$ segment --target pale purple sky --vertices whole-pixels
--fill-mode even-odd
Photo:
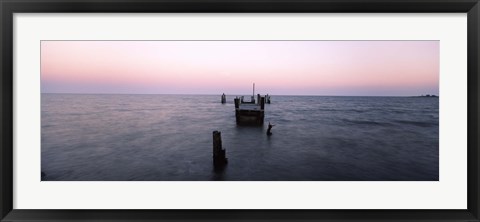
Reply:
[[[256,93],[279,95],[341,95],[364,96],[408,96],[439,93],[439,41],[41,41],[41,84],[43,93],[121,93],[144,94],[214,94],[247,95],[251,93],[252,83],[256,83]]]

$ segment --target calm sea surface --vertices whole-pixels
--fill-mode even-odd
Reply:
[[[334,97],[312,96],[272,96],[272,104],[266,104],[265,125],[261,127],[241,127],[236,125],[233,100],[234,96],[227,96],[227,104],[220,104],[220,95],[211,96],[189,95],[89,95],[67,94],[42,94],[41,158],[42,170],[45,174],[44,181],[125,181],[129,180],[154,181],[206,181],[213,180],[258,181],[386,181],[394,180],[423,181],[439,180],[439,109],[438,98],[410,97]],[[215,129],[221,131],[223,144],[229,163],[222,172],[215,172],[212,163],[212,133]],[[266,134],[268,121],[275,125],[269,138]]]

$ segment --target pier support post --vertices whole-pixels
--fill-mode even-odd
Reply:
[[[238,109],[239,107],[240,102],[239,98],[235,98],[234,100],[235,108]]]
[[[235,108],[235,113],[236,121],[238,124],[239,118],[239,110],[240,100],[239,98],[235,98],[234,100]]]
[[[259,100],[260,98],[259,104],[260,102],[261,110],[264,110],[265,104],[265,97],[260,97]]]
[[[222,148],[221,133],[222,132],[217,131],[213,131],[213,160],[214,168],[216,169],[224,167],[227,164],[228,160],[226,157],[226,150]]]
[[[224,104],[226,103],[226,95],[224,94],[222,94],[221,99],[221,103]]]
[[[261,113],[260,119],[261,125],[263,125],[264,119],[264,115],[265,101],[265,97],[260,97],[260,101],[259,101],[261,109],[262,110]]]

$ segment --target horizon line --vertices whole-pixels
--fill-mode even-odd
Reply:
[[[41,94],[69,94],[76,95],[74,94],[81,95],[188,95],[211,96],[220,96],[223,94],[205,94],[199,93],[201,94],[187,93],[82,93],[60,92],[41,92]],[[435,94],[408,95],[309,95],[297,94],[299,95],[292,94],[288,95],[276,94],[265,94],[262,96],[266,95],[273,96],[321,96],[328,97],[326,96],[335,97],[420,97],[428,95],[433,96],[439,97],[439,95]],[[252,95],[238,94],[224,94],[227,96],[250,96]]]

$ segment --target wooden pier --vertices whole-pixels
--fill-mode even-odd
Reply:
[[[243,101],[243,97],[238,98],[238,97],[234,99],[235,105],[235,111],[236,121],[237,125],[263,125],[264,120],[264,116],[265,98],[257,94],[257,102],[253,99],[249,102]]]

